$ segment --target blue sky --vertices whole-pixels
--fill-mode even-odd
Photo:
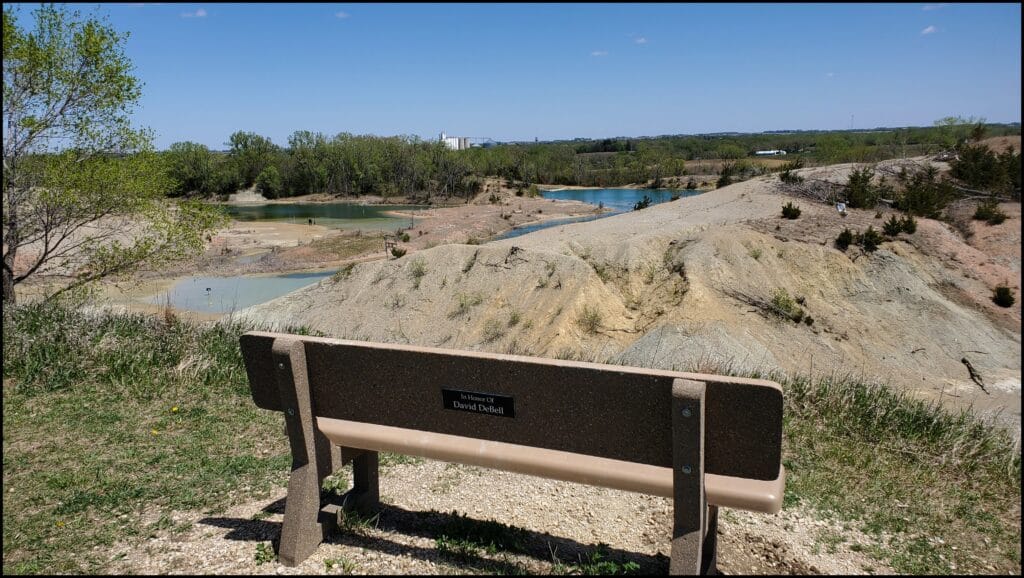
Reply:
[[[155,130],[157,148],[188,139],[220,150],[232,131],[256,131],[283,145],[294,130],[386,135],[413,134],[432,139],[443,129],[451,135],[521,140],[790,129],[839,129],[853,127],[928,125],[948,115],[979,116],[996,123],[1021,121],[1021,5],[1017,4],[278,4],[100,4],[98,8],[118,30],[131,32],[125,49],[145,87],[135,120]],[[23,23],[34,4],[21,8]]]

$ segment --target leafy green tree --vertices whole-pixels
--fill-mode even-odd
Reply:
[[[166,155],[169,166],[169,176],[178,183],[174,191],[178,194],[185,194],[194,193],[207,194],[215,191],[214,170],[212,154],[206,146],[198,143],[190,142],[178,142],[171,145]]]
[[[848,177],[847,190],[847,204],[852,208],[874,208],[878,201],[879,197],[879,192],[877,187],[872,184],[872,180],[874,176],[874,170],[868,166],[862,168],[853,170]]]
[[[5,5],[3,13],[3,113],[4,119],[3,182],[3,303],[16,302],[15,286],[34,276],[59,275],[72,279],[53,295],[81,286],[110,275],[131,272],[144,265],[154,266],[201,249],[206,233],[221,222],[221,213],[189,203],[170,204],[163,195],[173,188],[162,159],[151,150],[149,132],[131,128],[130,113],[141,94],[140,82],[131,74],[132,65],[122,51],[126,35],[119,34],[104,20],[45,4],[34,12],[34,29],[20,28],[15,9]]]
[[[256,190],[265,196],[271,198],[279,197],[283,189],[281,176],[275,165],[268,165],[258,176],[255,183]]]
[[[253,185],[260,174],[272,161],[277,148],[268,138],[250,132],[238,131],[229,136],[229,154],[235,165],[242,187],[249,187]]]

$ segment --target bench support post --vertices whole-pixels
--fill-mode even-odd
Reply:
[[[338,461],[337,450],[332,449],[329,441],[316,427],[309,387],[304,345],[299,339],[279,338],[273,342],[273,356],[277,382],[283,408],[292,457],[292,471],[289,478],[284,520],[279,545],[279,558],[285,566],[296,566],[311,555],[329,532],[333,530],[330,519],[320,520],[322,480],[333,472],[333,468]]]
[[[673,383],[672,394],[672,420],[674,515],[670,566],[669,573],[675,575],[696,575],[701,573],[705,534],[707,509],[704,479],[704,431],[705,383],[676,378]]]
[[[379,455],[376,451],[356,449],[343,446],[342,451],[343,464],[351,462],[353,473],[353,488],[342,497],[342,509],[346,512],[358,512],[362,514],[369,514],[379,508],[379,479],[378,475]]]

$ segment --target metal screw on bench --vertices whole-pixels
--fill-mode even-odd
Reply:
[[[688,418],[692,416],[692,412],[690,408],[688,407],[684,407],[686,408],[683,408],[681,413],[683,417]]]
[[[683,473],[688,475],[692,473],[692,469],[690,465],[685,465],[681,468]]]

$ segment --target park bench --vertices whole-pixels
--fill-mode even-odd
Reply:
[[[394,452],[672,498],[674,507],[670,568],[671,574],[696,574],[715,569],[717,508],[727,507],[774,514],[781,509],[785,473],[781,463],[782,397],[780,385],[769,381],[578,362],[249,331],[240,340],[253,400],[259,408],[284,412],[293,461],[278,555],[286,566],[296,566],[313,553],[347,510],[367,511],[378,507],[378,451]],[[353,487],[339,503],[326,503],[321,493],[321,481],[348,462],[353,466]]]

